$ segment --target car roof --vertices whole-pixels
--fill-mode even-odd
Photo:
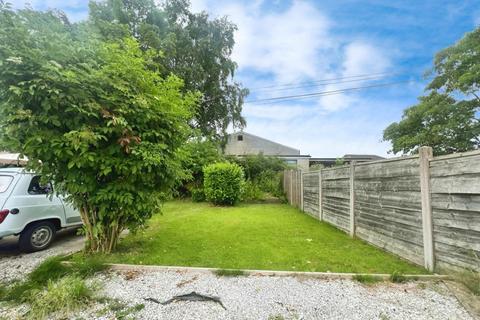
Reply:
[[[22,167],[8,167],[6,168],[0,168],[0,173],[16,173],[14,174],[23,173],[30,173],[24,170],[26,169]]]

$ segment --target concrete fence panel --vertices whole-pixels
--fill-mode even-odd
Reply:
[[[320,220],[319,189],[319,176],[320,172],[308,172],[303,175],[303,190],[304,188],[303,195],[304,199],[303,206],[303,211],[308,214]]]
[[[349,231],[350,221],[350,166],[343,166],[339,167],[324,169],[322,171],[322,204],[323,220],[345,231]]]
[[[348,233],[415,263],[424,266],[430,270],[460,268],[480,270],[480,151],[436,157],[432,156],[431,148],[421,147],[419,155],[322,169],[318,171],[306,172],[291,170],[286,171],[283,176],[284,190],[289,203],[317,219],[327,222]]]
[[[366,241],[423,266],[424,260],[422,226],[421,200],[418,157],[399,159],[394,161],[357,164],[355,171],[355,206],[356,236]]]
[[[435,158],[430,162],[431,182],[434,248],[436,264],[439,268],[453,268],[458,267],[475,269],[480,271],[480,152],[472,152],[453,157],[449,156]]]

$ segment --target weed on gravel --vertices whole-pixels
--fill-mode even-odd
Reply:
[[[408,281],[408,279],[401,273],[397,271],[394,271],[390,276],[390,281],[394,283],[404,283]]]
[[[370,275],[357,274],[352,277],[353,280],[361,283],[367,285],[372,285],[376,283],[383,282],[383,279],[379,277],[377,277]]]
[[[455,274],[454,278],[459,282],[469,289],[471,293],[477,296],[480,296],[480,272],[478,272],[471,270],[466,270],[462,272],[460,272]]]
[[[5,301],[13,305],[26,304],[30,307],[26,317],[32,319],[42,319],[56,317],[65,317],[65,315],[88,304],[96,299],[94,293],[99,288],[94,284],[87,284],[86,279],[97,272],[102,271],[105,267],[98,259],[85,257],[72,259],[69,265],[62,263],[65,257],[59,256],[48,258],[35,269],[22,281],[17,281],[10,284],[4,284],[0,286],[0,301]]]
[[[241,276],[245,276],[246,274],[246,272],[242,270],[234,269],[218,269],[213,272],[218,276],[233,277]]]
[[[144,309],[146,305],[142,304],[138,304],[131,306],[129,306],[125,303],[117,299],[112,299],[106,298],[101,301],[106,306],[96,314],[101,317],[112,313],[115,317],[115,319],[121,320],[134,319],[134,314]]]

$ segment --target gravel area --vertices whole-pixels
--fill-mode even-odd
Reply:
[[[20,279],[30,272],[39,264],[47,258],[51,256],[66,254],[79,251],[83,248],[84,242],[84,237],[76,235],[76,230],[69,229],[59,232],[57,238],[50,248],[43,251],[31,253],[23,253],[18,250],[17,241],[17,237],[11,237],[0,240],[0,282],[8,282],[15,279]]]
[[[327,280],[284,277],[251,276],[247,277],[219,277],[210,273],[194,271],[162,271],[140,273],[130,272],[103,274],[98,277],[104,284],[103,294],[122,301],[131,305],[144,304],[145,308],[135,315],[139,319],[270,319],[429,319],[473,319],[442,282],[412,282],[404,284],[383,283],[370,286],[366,286],[350,280]],[[176,295],[189,293],[193,291],[202,294],[220,297],[227,310],[215,302],[173,302],[167,305],[143,300],[150,297],[162,302]]]
[[[413,282],[402,284],[382,283],[370,286],[366,286],[352,280],[336,280],[310,279],[303,277],[278,277],[260,276],[220,277],[206,271],[166,270],[165,271],[111,272],[99,274],[91,280],[100,283],[103,288],[99,295],[118,300],[132,307],[141,304],[145,306],[143,310],[130,315],[138,319],[206,319],[210,320],[219,319],[263,319],[267,320],[300,319],[473,319],[448,289],[443,282]],[[83,249],[83,238],[70,233],[60,237],[52,247],[45,251],[28,254],[19,253],[13,242],[0,242],[0,282],[21,278],[47,257],[77,251]],[[193,292],[219,297],[226,309],[216,302],[173,302],[167,305],[144,300],[150,298],[163,302],[177,295]],[[70,319],[116,319],[115,312],[98,303],[73,315]],[[7,319],[22,318],[27,310],[25,306],[10,307],[6,305],[0,305],[0,316]]]

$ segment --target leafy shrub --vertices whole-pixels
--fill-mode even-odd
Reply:
[[[193,203],[194,202],[203,202],[206,200],[204,190],[203,188],[193,188],[191,191],[191,195]]]
[[[207,200],[218,205],[233,205],[241,199],[244,186],[244,173],[241,167],[234,163],[222,162],[223,163],[210,164],[204,168],[204,191]]]
[[[242,200],[253,201],[263,200],[265,198],[265,194],[264,193],[257,184],[251,181],[246,181],[244,188]]]
[[[180,154],[181,154],[181,165],[185,175],[179,182],[179,186],[177,188],[178,195],[184,197],[193,196],[194,189],[203,187],[203,167],[210,164],[224,161],[223,158],[219,151],[219,147],[215,141],[210,140],[200,137],[194,137],[182,146]]]
[[[285,162],[280,159],[273,157],[265,156],[261,154],[257,155],[250,155],[242,157],[232,157],[227,160],[236,163],[242,167],[245,173],[246,180],[257,180],[264,172],[268,171],[275,172],[279,172],[283,171],[286,167]]]
[[[245,173],[246,180],[255,186],[253,189],[259,189],[262,194],[258,192],[253,192],[253,196],[258,196],[264,199],[266,194],[269,194],[279,198],[283,198],[283,193],[281,185],[281,175],[283,171],[287,166],[282,160],[275,157],[270,157],[260,154],[255,156],[235,157],[230,158],[229,160],[236,163],[242,167]],[[250,200],[253,198],[245,196],[245,200]],[[253,200],[259,200],[254,197]],[[255,191],[257,190],[250,190]]]
[[[144,227],[147,220],[160,209],[162,199],[169,194],[182,174],[179,150],[191,134],[191,122],[200,93],[184,90],[183,80],[173,75],[163,75],[157,71],[161,68],[159,51],[147,50],[133,37],[124,36],[116,41],[103,42],[93,29],[85,24],[75,25],[67,23],[63,15],[31,10],[12,10],[0,0],[0,132],[2,147],[28,156],[28,167],[54,183],[58,192],[67,195],[67,202],[80,211],[85,231],[87,251],[109,253],[116,247],[121,232],[126,229],[133,231]]]

